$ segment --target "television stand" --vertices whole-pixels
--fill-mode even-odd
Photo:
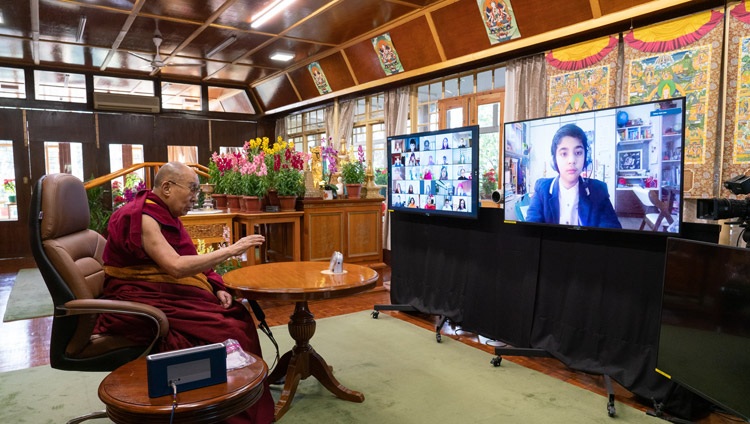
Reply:
[[[493,366],[497,367],[501,365],[503,355],[508,356],[541,357],[552,357],[547,350],[535,348],[518,348],[506,346],[495,347],[495,352],[496,356],[490,362]],[[605,374],[603,374],[604,382],[608,397],[607,408],[608,417],[615,417],[616,413],[615,404],[615,398],[610,376]]]
[[[379,305],[375,304],[373,310],[372,314],[373,319],[378,319],[379,313],[381,310],[385,310],[405,312],[421,312],[410,305]],[[441,329],[449,319],[445,315],[440,315],[440,320],[436,327],[435,334],[437,343],[441,343],[442,339],[441,336]]]

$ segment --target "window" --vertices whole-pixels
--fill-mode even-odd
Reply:
[[[198,111],[202,110],[202,106],[201,85],[196,85],[167,82],[162,82],[162,89],[161,100],[163,109],[193,110]]]
[[[0,186],[0,221],[18,220],[18,213],[16,201],[16,182],[13,151],[13,143],[9,140],[0,140],[0,181],[3,183]]]
[[[110,164],[110,172],[115,172],[133,165],[145,162],[144,161],[144,154],[143,145],[115,144],[109,144]],[[135,172],[139,175],[141,180],[144,180],[144,170],[142,168]],[[115,180],[119,180],[121,184],[124,184],[124,178],[121,177]]]
[[[286,123],[287,141],[294,143],[296,149],[306,152],[310,152],[313,147],[320,146],[321,140],[327,138],[325,131],[325,109],[318,109],[286,116]]]
[[[502,135],[502,126],[505,79],[505,67],[492,67],[469,73],[445,78],[438,81],[433,81],[416,87],[417,104],[412,107],[412,113],[417,115],[416,131],[420,132],[476,124],[480,126],[480,156],[479,171],[483,190],[481,194],[482,199],[490,199],[491,191],[488,185],[482,185],[485,173],[493,168],[499,178],[500,146]],[[492,205],[487,200],[483,205]]]
[[[214,112],[220,112],[241,113],[254,114],[255,111],[245,90],[208,86],[209,106],[209,111]]]
[[[0,67],[0,97],[7,98],[25,99],[26,97],[25,77],[23,69],[7,68]]]
[[[385,96],[382,92],[377,94],[356,99],[355,114],[354,119],[352,136],[348,143],[347,151],[351,153],[356,151],[361,145],[365,153],[365,158],[367,162],[371,163],[374,169],[386,168],[385,151],[384,103]]]
[[[48,142],[44,142],[45,160],[45,164],[46,174],[57,173],[67,173],[73,175],[84,181],[83,168],[83,164],[82,143],[56,142]]]
[[[168,145],[168,161],[176,161],[181,162],[187,164],[193,164],[198,163],[198,150],[197,146],[190,146]]]
[[[55,72],[34,70],[35,94],[35,100],[68,102],[77,103],[86,103],[86,87],[85,76],[82,74],[77,74],[61,72]]]
[[[154,96],[154,81],[134,79],[104,76],[94,76],[93,80],[94,84],[94,91],[97,92],[134,95],[145,96]]]

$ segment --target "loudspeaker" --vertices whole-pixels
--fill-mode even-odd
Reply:
[[[503,192],[499,190],[496,190],[492,192],[491,197],[492,201],[498,204],[500,204],[504,203],[504,197]]]

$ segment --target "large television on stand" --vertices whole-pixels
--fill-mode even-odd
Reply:
[[[573,229],[598,229],[668,235],[679,235],[683,208],[683,178],[685,135],[695,123],[686,121],[684,97],[506,123],[504,129],[503,168],[505,222],[565,227]]]
[[[387,151],[389,176],[388,181],[388,207],[391,211],[420,214],[427,216],[442,216],[477,219],[479,210],[478,176],[479,148],[479,127],[475,125],[463,127],[387,137]]]
[[[743,422],[750,420],[750,249],[677,238],[668,238],[667,243],[656,371],[724,409],[741,417]]]

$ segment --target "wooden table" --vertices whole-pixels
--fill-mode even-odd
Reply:
[[[250,213],[245,212],[234,215],[234,238],[237,239],[241,237],[255,233],[254,229],[256,225],[277,224],[290,224],[292,227],[292,238],[293,242],[292,259],[295,261],[301,261],[301,218],[304,212],[266,212]],[[247,259],[248,265],[255,265],[255,247],[251,247],[247,253]]]
[[[214,423],[222,421],[247,409],[260,399],[263,392],[263,382],[268,373],[267,365],[262,359],[250,354],[255,361],[245,367],[226,372],[228,382],[178,393],[177,398],[178,403],[174,417],[174,422],[183,423]],[[100,384],[98,392],[99,398],[105,403],[108,417],[115,423],[169,423],[172,410],[172,395],[149,399],[147,382],[146,359],[141,358],[125,364],[108,375]]]
[[[283,391],[275,408],[275,417],[278,421],[289,408],[300,380],[313,376],[320,381],[323,386],[339,398],[355,402],[361,402],[365,399],[362,393],[348,389],[336,380],[322,356],[315,351],[309,343],[315,332],[316,322],[308,307],[308,300],[336,298],[358,293],[374,288],[379,274],[371,269],[363,266],[345,263],[343,267],[346,272],[342,274],[326,274],[328,262],[307,262],[280,262],[264,264],[233,270],[223,276],[225,284],[237,294],[252,299],[292,300],[296,302],[294,311],[288,325],[289,332],[295,343],[293,349],[283,355],[269,377],[270,382],[280,381],[285,376]]]

